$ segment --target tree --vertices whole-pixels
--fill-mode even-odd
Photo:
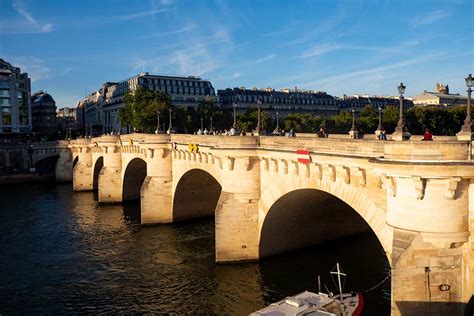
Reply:
[[[373,106],[372,105],[368,105],[364,107],[360,113],[359,117],[357,120],[356,126],[357,130],[364,134],[368,134],[373,133],[376,129],[378,125],[378,115],[375,111]]]
[[[352,113],[347,112],[345,111],[341,111],[341,112],[333,116],[334,124],[334,129],[329,132],[335,133],[344,134],[348,133],[351,128],[352,124]]]
[[[167,94],[160,91],[152,91],[140,88],[132,92],[127,93],[124,98],[124,102],[125,106],[119,111],[119,117],[121,122],[134,128],[136,131],[148,133],[152,133],[155,131],[157,123],[157,111],[159,110],[161,114],[161,119],[167,122],[165,118],[168,114],[168,110],[171,105],[171,97]]]
[[[387,134],[390,134],[394,132],[398,122],[399,116],[399,107],[395,106],[388,106],[384,108],[382,115],[382,124],[383,128],[387,131]]]

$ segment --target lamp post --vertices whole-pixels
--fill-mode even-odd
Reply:
[[[351,113],[352,111],[352,126],[349,132],[349,136],[350,135],[352,139],[357,139],[358,137],[358,131],[356,130],[355,123],[355,108],[352,108]]]
[[[201,126],[201,130],[202,132],[204,128],[203,127],[203,119],[201,116],[200,120]]]
[[[400,141],[406,139],[408,140],[409,137],[404,137],[405,135],[404,127],[403,106],[403,95],[405,92],[406,86],[403,85],[403,83],[399,83],[401,84],[397,87],[398,90],[400,103],[399,108],[399,118],[395,131],[392,135],[392,140]]]
[[[355,108],[352,108],[351,113],[352,111],[352,126],[350,131],[354,132],[355,130]]]
[[[279,112],[274,113],[276,114],[276,127],[273,132],[275,134],[280,134],[281,130],[280,131],[279,120]]]
[[[236,114],[237,103],[235,100],[233,103],[233,126],[232,126],[235,130],[237,129],[237,125]]]
[[[260,134],[262,130],[261,113],[261,107],[262,101],[260,97],[257,101],[258,107],[258,112],[257,125],[255,130],[258,135]]]
[[[156,132],[157,134],[161,132],[160,127],[160,114],[161,114],[159,109],[157,109],[157,130]]]
[[[467,89],[467,102],[466,117],[459,133],[457,134],[458,140],[472,140],[472,128],[471,107],[471,95],[472,91],[471,87],[473,86],[473,79],[472,74],[469,74],[465,79],[465,81]]]
[[[169,127],[167,131],[167,134],[171,134],[175,132],[174,131],[172,125],[172,113],[173,111],[171,107],[169,109]]]
[[[210,131],[212,134],[213,128],[213,118],[211,115],[210,120]]]
[[[382,109],[379,105],[378,110],[378,125],[377,130],[381,131],[382,129]]]
[[[376,139],[380,139],[380,135],[382,134],[382,108],[380,105],[378,108],[378,126],[375,132],[375,137]]]

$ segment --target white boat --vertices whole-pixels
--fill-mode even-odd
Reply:
[[[250,314],[252,316],[268,315],[271,316],[310,315],[317,316],[359,316],[362,310],[364,302],[363,297],[361,293],[342,293],[342,287],[341,276],[346,276],[340,268],[338,263],[331,273],[337,275],[339,292],[336,296],[331,293],[327,294],[320,291],[316,293],[305,291],[294,296],[288,297]]]

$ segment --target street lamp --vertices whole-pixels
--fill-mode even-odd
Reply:
[[[351,113],[352,111],[352,126],[349,132],[349,136],[350,135],[352,139],[358,139],[358,131],[356,130],[355,123],[355,108],[352,108]]]
[[[395,140],[400,141],[406,139],[405,134],[410,135],[407,133],[405,133],[404,128],[403,106],[403,95],[405,92],[406,86],[403,85],[403,83],[399,83],[401,84],[397,87],[398,90],[400,103],[399,108],[399,118],[395,131],[392,135],[392,140]]]
[[[279,120],[279,112],[276,112],[276,127],[273,132],[275,134],[280,134],[281,130],[280,131]]]
[[[356,130],[355,127],[355,108],[352,108],[351,113],[352,111],[352,126],[350,131],[354,132]]]
[[[157,126],[155,132],[155,134],[157,134],[161,133],[160,126],[160,111],[158,107],[157,110]]]
[[[377,130],[381,131],[382,129],[382,107],[379,106],[378,109],[378,125]]]
[[[399,109],[399,119],[397,125],[397,129],[401,129],[402,133],[403,131],[404,124],[403,109],[403,95],[405,92],[406,86],[403,85],[403,83],[399,83],[401,84],[398,87],[397,86],[400,97],[399,98],[400,102]]]
[[[236,131],[237,127],[236,113],[237,103],[237,98],[233,103],[233,126],[232,126]]]
[[[201,131],[203,131],[204,130],[203,125],[203,119],[201,116],[200,120],[201,126]]]
[[[261,116],[261,107],[262,101],[260,97],[257,101],[258,107],[258,116],[257,125],[255,130],[259,135],[262,129]]]
[[[457,135],[459,140],[459,136],[464,136],[463,140],[471,139],[472,126],[471,111],[471,95],[472,91],[471,87],[473,86],[473,79],[472,74],[469,74],[469,76],[465,78],[465,82],[467,87],[467,111],[465,120],[460,132]]]
[[[167,131],[167,134],[171,134],[175,132],[174,131],[172,125],[172,111],[173,111],[171,107],[169,109],[169,127]]]
[[[211,115],[210,120],[210,131],[212,134],[213,128],[213,118]]]

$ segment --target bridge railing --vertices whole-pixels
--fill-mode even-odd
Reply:
[[[302,149],[315,152],[350,155],[358,156],[377,157],[383,156],[384,152],[384,142],[373,140],[363,140],[320,138],[309,136],[300,136],[292,138],[284,137],[266,136],[268,137],[260,137],[260,147],[263,148],[285,150],[289,149],[294,150]]]
[[[175,134],[171,135],[171,142],[184,143],[193,143],[220,148],[256,148],[258,143],[258,137],[252,136],[233,136],[211,135],[192,135]]]

